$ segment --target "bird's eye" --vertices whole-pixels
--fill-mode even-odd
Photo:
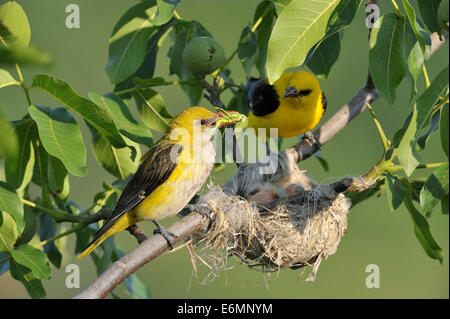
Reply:
[[[308,89],[306,90],[301,90],[298,92],[299,96],[306,96],[308,95],[313,91]]]
[[[205,125],[206,124],[206,120],[204,119],[203,118],[200,122],[201,125]]]

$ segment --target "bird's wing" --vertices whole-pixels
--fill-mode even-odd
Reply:
[[[326,110],[327,106],[327,100],[325,95],[322,90],[322,99],[321,104],[322,102],[323,114]]]
[[[248,106],[255,116],[261,116],[269,114],[274,112],[279,107],[280,103],[279,97],[277,92],[274,86],[267,83],[265,78],[260,79],[251,78],[248,82],[246,88],[246,93],[247,101],[249,102]]]
[[[169,144],[157,143],[150,149],[144,157],[137,171],[132,178],[123,191],[111,216],[102,227],[95,235],[94,241],[105,233],[121,216],[135,207],[144,199],[152,193],[155,189],[166,181],[173,172],[177,164],[171,158],[171,153],[172,147],[176,147],[177,156],[182,150],[182,146],[178,144]]]

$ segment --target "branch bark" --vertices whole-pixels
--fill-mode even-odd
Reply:
[[[166,240],[161,235],[157,234],[150,237],[142,242],[140,245],[117,261],[101,275],[81,293],[74,297],[76,299],[98,299],[103,298],[109,294],[112,290],[129,276],[146,264],[163,253],[169,248]],[[174,245],[195,233],[207,227],[209,220],[198,213],[193,212],[170,226],[167,230],[174,233],[177,237],[172,239]]]
[[[73,298],[84,299],[105,298],[114,288],[147,263],[160,255],[168,249],[167,242],[159,235],[153,235],[144,241],[136,248],[116,262],[83,291]],[[373,85],[369,76],[366,85],[361,89],[327,121],[313,133],[315,138],[322,145],[329,141],[353,119],[366,109],[368,103],[371,103],[379,98],[379,93]],[[173,239],[174,244],[182,241],[191,235],[207,227],[209,220],[196,212],[192,212],[169,227],[168,230],[174,233],[177,237]],[[312,145],[306,141],[302,141],[292,147],[285,150],[287,156],[292,157],[297,162],[304,160],[314,154],[318,150],[316,145]],[[335,190],[341,192],[350,190],[353,191],[361,191],[371,186],[360,179],[356,178],[348,179],[348,178],[333,184]],[[441,41],[438,37],[432,37],[434,46],[432,51],[433,53],[446,41]]]

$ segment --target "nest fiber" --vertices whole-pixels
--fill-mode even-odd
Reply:
[[[306,266],[313,266],[313,270],[307,280],[314,280],[321,261],[328,256],[335,253],[341,238],[345,234],[347,227],[347,214],[351,206],[350,201],[342,194],[337,194],[330,185],[318,185],[312,180],[282,153],[278,155],[278,165],[275,174],[260,174],[257,167],[263,164],[249,164],[240,168],[238,173],[222,188],[209,184],[209,191],[199,199],[198,206],[206,206],[214,215],[214,221],[208,231],[199,235],[198,242],[202,244],[204,249],[217,255],[220,250],[239,257],[242,261],[252,267],[256,267],[264,271],[271,271],[289,267],[293,269]]]

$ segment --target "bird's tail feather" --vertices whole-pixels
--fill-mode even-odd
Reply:
[[[98,234],[100,233],[101,235],[97,237],[97,234],[93,240],[81,254],[76,259],[80,259],[86,256],[90,253],[106,239],[111,236],[127,228],[135,223],[134,221],[130,220],[128,214],[124,214],[112,224],[108,225],[107,223],[96,233]],[[102,228],[107,227],[106,231]]]

